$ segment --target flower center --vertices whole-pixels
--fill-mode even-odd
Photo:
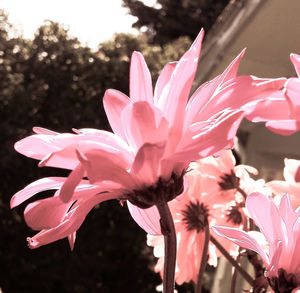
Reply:
[[[182,210],[183,217],[183,221],[185,224],[188,231],[196,230],[198,233],[205,230],[204,229],[208,224],[209,211],[208,206],[203,203],[199,203],[198,199],[195,203],[191,202],[189,202],[184,210]]]
[[[226,190],[237,189],[239,186],[240,178],[236,176],[233,170],[230,170],[232,171],[228,174],[223,174],[225,175],[221,176],[220,175],[221,181],[218,182],[219,185],[222,190]]]
[[[279,268],[277,274],[278,272],[278,277],[272,277],[268,278],[269,283],[275,293],[290,293],[296,288],[300,286],[299,282],[297,282],[297,280],[296,275],[295,275],[291,273],[287,273],[283,268]]]
[[[173,172],[170,178],[166,180],[160,177],[156,183],[150,186],[146,186],[142,189],[136,190],[132,190],[130,193],[124,194],[124,199],[129,201],[140,208],[145,209],[157,204],[161,202],[167,202],[173,200],[174,198],[182,193],[184,188],[183,183],[183,177],[185,172],[183,171],[181,175],[177,175],[177,174]]]
[[[239,207],[237,206],[231,206],[227,212],[226,214],[227,218],[227,222],[231,222],[236,225],[240,225],[241,224],[243,219],[242,216],[241,212],[239,211]]]

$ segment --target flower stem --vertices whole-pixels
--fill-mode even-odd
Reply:
[[[208,256],[208,249],[210,237],[209,227],[208,224],[205,228],[205,233],[204,238],[205,236],[204,242],[201,261],[198,275],[197,280],[196,288],[195,289],[195,293],[201,293],[202,289],[202,282],[205,270],[207,264]]]
[[[237,191],[244,197],[245,201],[247,197],[247,194],[244,190],[239,187],[237,187]]]
[[[156,205],[158,209],[161,218],[160,220],[161,230],[164,237],[164,250],[165,254],[164,261],[163,287],[163,293],[174,293],[175,283],[175,276],[176,254],[176,248],[177,248],[175,227],[172,216],[167,202],[162,202]]]
[[[231,291],[229,292],[234,293],[235,293],[236,286],[237,276],[237,270],[234,266],[233,269],[233,271],[231,281]],[[239,254],[236,259],[236,261],[239,265],[240,257],[241,257],[240,252],[241,249],[239,249]]]
[[[237,263],[234,259],[219,242],[211,235],[210,240],[218,249],[223,255],[236,269],[245,279],[253,288],[255,284],[254,282],[254,279]]]

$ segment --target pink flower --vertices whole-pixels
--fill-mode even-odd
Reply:
[[[235,175],[237,170],[240,173],[247,173],[246,169],[248,166],[235,166],[235,160],[232,152],[230,150],[221,152],[219,157],[216,158],[211,156],[190,164],[190,166],[185,176],[188,182],[189,188],[180,196],[180,200],[174,200],[168,203],[174,220],[177,237],[177,246],[176,283],[181,284],[192,280],[196,282],[202,255],[205,234],[204,229],[206,225],[229,225],[233,227],[241,227],[244,218],[243,207],[237,200],[236,187],[240,185],[239,181],[236,186],[229,186],[231,182],[235,182],[241,179]],[[154,247],[154,255],[159,258],[154,270],[163,274],[164,252],[164,243],[163,236],[153,236],[148,234],[147,240],[147,244]],[[209,255],[208,264],[217,266],[217,257],[221,255],[214,245],[210,241],[209,248]],[[237,255],[237,249],[231,242],[222,239],[222,244],[232,255]],[[226,183],[224,179],[225,175],[228,175],[227,185],[226,189],[220,187],[220,183]],[[230,181],[229,176],[236,179]]]
[[[279,134],[284,135],[290,135],[296,132],[300,129],[300,59],[300,55],[295,54],[291,54],[290,57],[293,64],[295,68],[297,74],[297,78],[289,78],[286,83],[283,89],[265,99],[258,103],[256,103],[254,108],[251,112],[246,118],[255,122],[266,121],[266,127],[272,131]]]
[[[244,248],[253,250],[260,255],[267,269],[267,275],[270,284],[275,292],[290,292],[300,285],[300,256],[299,252],[300,238],[300,210],[293,211],[288,195],[285,194],[281,199],[279,207],[276,206],[271,197],[267,197],[260,193],[252,193],[247,197],[246,204],[246,208],[250,218],[252,218],[262,233],[253,231],[247,233],[238,229],[226,227],[214,227],[213,230],[219,235],[227,238]]]
[[[190,161],[205,157],[232,146],[235,133],[244,114],[240,106],[259,97],[267,96],[282,86],[283,80],[260,80],[249,76],[235,77],[243,51],[220,76],[200,87],[188,101],[189,94],[196,71],[204,33],[201,31],[191,47],[178,62],[167,64],[159,76],[153,94],[151,76],[143,57],[139,52],[134,52],[131,59],[130,74],[130,98],[117,90],[107,90],[103,100],[106,113],[114,133],[93,129],[74,130],[75,133],[58,133],[41,128],[34,128],[35,134],[15,143],[15,149],[26,156],[40,160],[39,166],[50,166],[73,170],[67,178],[44,178],[29,185],[15,195],[11,201],[11,207],[15,207],[37,193],[45,190],[56,189],[57,193],[52,197],[29,204],[25,210],[25,220],[32,229],[41,231],[29,240],[29,246],[33,248],[67,237],[73,248],[76,233],[88,213],[96,204],[114,198],[128,203],[129,211],[138,224],[150,234],[160,234],[159,214],[155,206],[156,202],[173,200],[183,190],[183,175]]]
[[[289,195],[291,202],[292,206],[294,209],[300,206],[300,196],[299,198],[300,192],[300,160],[290,159],[285,158],[287,159],[284,160],[285,166],[284,171],[283,173],[285,181],[278,180],[274,180],[267,183],[267,185],[271,188],[274,193],[278,195],[278,194],[281,195],[287,192]]]

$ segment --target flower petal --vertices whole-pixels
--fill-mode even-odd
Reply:
[[[300,120],[300,78],[289,78],[286,84],[285,98],[286,97],[288,102],[289,102],[291,109],[291,113],[290,118]]]
[[[26,208],[24,212],[24,217],[27,225],[34,230],[50,229],[60,224],[61,221],[64,217],[70,207],[74,203],[72,202],[66,203],[62,202],[58,196],[54,196],[56,197],[52,197],[30,203]]]
[[[280,214],[278,209],[272,200],[272,199],[258,192],[255,192],[248,195],[246,201],[245,205],[249,215],[254,221],[264,235],[271,246],[279,239],[283,240],[284,238],[282,227],[283,224],[281,219]]]
[[[49,177],[47,178],[43,178],[33,182],[25,187],[25,188],[16,193],[11,199],[10,204],[11,208],[13,208],[17,206],[33,196],[34,195],[40,192],[52,189],[59,189],[63,184],[67,178],[63,177]]]
[[[147,209],[141,209],[132,204],[128,201],[127,200],[127,205],[130,213],[131,215],[138,225],[148,233],[152,235],[161,235],[160,222],[160,216],[158,211],[156,207],[154,206],[151,207]]]
[[[67,179],[62,186],[60,190],[59,197],[61,200],[62,201],[65,203],[69,202],[72,197],[74,191],[76,187],[80,182],[82,178],[84,175],[84,168],[80,163],[70,174]]]
[[[176,67],[178,62],[171,62],[167,64],[166,64],[163,69],[158,78],[155,86],[154,95],[154,105],[158,106],[159,108],[160,99],[163,93],[164,88],[166,87],[169,82],[172,75]],[[165,91],[164,91],[165,93],[167,92]]]
[[[159,100],[162,102],[160,107],[165,114],[166,119],[170,122],[172,135],[168,138],[172,140],[171,145],[175,145],[178,141],[180,136],[181,136],[184,119],[184,116],[186,105],[191,87],[194,79],[198,64],[198,61],[201,49],[202,40],[204,36],[204,32],[205,31],[201,30],[196,39],[188,51],[182,56],[177,65],[171,77],[168,87],[168,92]]]
[[[78,230],[83,222],[86,216],[94,206],[104,201],[110,200],[115,198],[115,194],[103,193],[103,194],[90,197],[85,200],[80,202],[80,204],[76,203],[68,213],[60,224],[50,229],[44,229],[37,234],[31,238],[27,238],[29,248],[36,248],[49,243],[68,237]]]
[[[127,105],[131,103],[129,99],[126,95],[119,91],[111,89],[110,89],[105,92],[105,94],[103,98],[103,103],[106,114],[111,127],[115,133],[125,140],[126,141],[125,133],[124,132],[123,125],[121,120],[121,116],[122,112]]]
[[[146,101],[149,103],[153,103],[153,93],[151,76],[148,68],[143,56],[140,52],[134,51],[131,58],[130,69],[130,98],[132,102],[141,101]]]
[[[290,58],[293,64],[295,69],[298,76],[299,78],[300,76],[300,55],[296,54],[292,54],[294,53],[290,54]]]
[[[107,180],[117,182],[125,188],[131,189],[135,187],[136,182],[133,176],[127,172],[128,162],[124,159],[124,155],[118,150],[114,150],[92,148],[90,146],[88,143],[81,143],[78,147],[77,155],[78,155],[80,161],[85,168],[89,180],[92,184]]]
[[[123,122],[126,124],[126,134],[127,140],[131,145],[133,149],[137,151],[144,143],[150,143],[152,144],[160,141],[166,137],[168,129],[168,124],[161,112],[161,111],[148,103],[143,101],[141,101],[128,106],[124,111],[122,117]]]
[[[269,121],[266,123],[266,127],[270,130],[277,134],[287,136],[291,135],[296,132],[300,129],[300,119],[299,121],[293,120],[280,120],[278,121]]]
[[[241,230],[234,228],[224,227],[218,226],[214,226],[210,228],[218,235],[222,237],[225,237],[240,246],[247,249],[250,249],[258,253],[261,257],[264,262],[268,267],[269,263],[269,260],[266,254],[255,239],[247,233]]]
[[[160,162],[165,150],[166,143],[164,140],[163,142],[152,144],[147,143],[142,146],[139,150],[134,161],[131,172],[141,179],[145,183],[150,185],[157,181],[160,175],[159,172]]]

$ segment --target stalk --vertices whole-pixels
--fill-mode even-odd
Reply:
[[[223,255],[244,278],[253,288],[255,284],[255,283],[253,278],[237,263],[234,259],[219,242],[211,235],[210,237],[210,241],[214,244]]]
[[[175,285],[175,276],[176,254],[177,245],[175,228],[172,216],[167,202],[162,202],[156,205],[158,209],[161,218],[160,220],[161,230],[164,237],[164,264],[163,285],[163,293],[174,293]]]
[[[202,289],[202,282],[205,270],[207,264],[208,256],[208,249],[210,237],[209,227],[208,224],[205,228],[205,237],[203,249],[202,253],[202,257],[201,261],[198,275],[197,280],[196,288],[195,289],[195,293],[201,293]]]

